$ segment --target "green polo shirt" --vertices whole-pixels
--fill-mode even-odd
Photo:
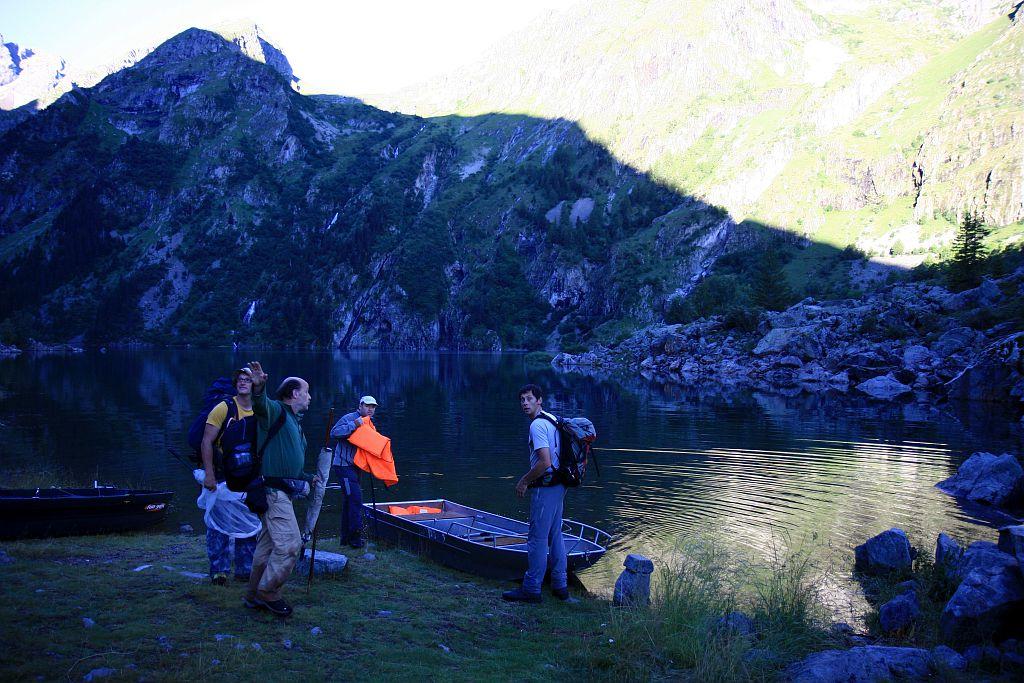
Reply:
[[[306,447],[306,440],[300,424],[300,419],[288,405],[267,397],[265,391],[259,394],[254,394],[252,400],[253,412],[257,419],[258,429],[258,446],[264,445],[269,429],[284,411],[285,421],[281,428],[266,447],[263,456],[261,474],[266,477],[310,479],[303,471]]]

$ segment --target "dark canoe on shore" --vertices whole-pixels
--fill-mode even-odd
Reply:
[[[97,487],[93,488],[7,489],[0,489],[0,539],[76,535],[137,530],[157,524],[164,519],[173,492]]]
[[[363,509],[367,531],[453,568],[490,578],[512,580],[521,579],[527,568],[526,538],[529,527],[527,523],[441,499],[429,500],[364,504]],[[569,572],[574,572],[593,565],[605,552],[610,535],[597,528],[565,518],[562,530]],[[442,511],[414,514],[393,514],[388,510],[393,506],[403,508],[414,506],[440,509]]]

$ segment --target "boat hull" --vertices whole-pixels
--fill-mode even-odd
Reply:
[[[165,517],[173,492],[102,488],[84,489],[0,489],[0,539],[34,538],[132,531],[146,528],[160,523]]]
[[[427,557],[449,567],[488,578],[503,580],[521,580],[528,566],[525,538],[529,524],[444,500],[391,503],[363,504],[364,523],[368,531],[381,539]],[[607,549],[598,541],[609,537],[605,533],[570,520],[565,520],[569,532],[563,533],[567,556],[567,569],[571,574],[593,565]],[[394,515],[387,511],[390,505],[402,506],[417,505],[439,507],[444,511],[439,515]],[[594,540],[582,539],[583,529],[593,531]],[[580,530],[580,535],[574,532],[576,525]]]

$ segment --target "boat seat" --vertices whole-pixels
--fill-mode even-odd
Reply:
[[[409,515],[402,515],[401,518],[415,521],[446,519],[471,518],[464,512],[448,511],[450,512],[434,513],[421,513]]]
[[[522,537],[512,536],[500,536],[495,538],[495,545],[500,547],[525,544],[527,539]]]

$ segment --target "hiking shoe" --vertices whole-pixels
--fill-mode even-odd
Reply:
[[[279,616],[286,617],[290,616],[294,609],[286,602],[282,599],[281,599],[271,601],[261,600],[263,607],[272,613]]]
[[[516,589],[502,592],[502,598],[507,601],[516,602],[539,603],[543,600],[539,592],[535,593],[523,590],[521,587]]]
[[[228,580],[227,574],[222,572],[212,574],[211,581],[212,584],[222,586],[227,584]]]
[[[359,549],[365,547],[365,543],[362,539],[358,538],[353,540],[348,544],[351,548],[355,549]]]
[[[567,586],[562,588],[551,588],[551,595],[561,601],[565,601],[569,599],[569,592]]]

